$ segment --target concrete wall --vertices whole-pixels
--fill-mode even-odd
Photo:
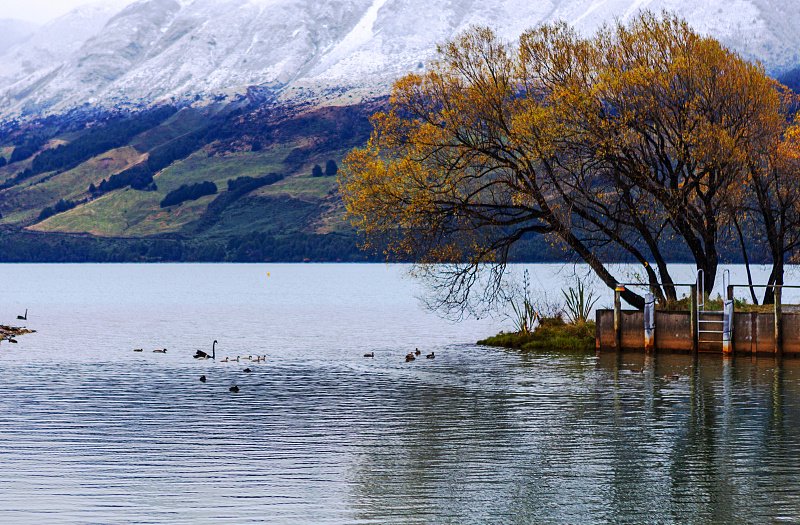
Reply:
[[[774,318],[772,313],[748,313],[736,312],[734,316],[733,337],[735,354],[772,355],[776,352],[774,332]],[[692,352],[692,333],[689,312],[671,312],[657,311],[655,315],[655,351]],[[644,350],[644,326],[643,313],[639,311],[622,311],[622,350]],[[783,352],[785,356],[800,355],[800,313],[782,313]],[[596,342],[598,350],[605,351],[609,350],[614,351],[613,310],[596,310],[597,331]],[[721,353],[721,344],[699,344],[698,352]]]

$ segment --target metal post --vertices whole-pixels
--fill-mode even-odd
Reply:
[[[696,284],[690,286],[690,319],[692,343],[692,352],[697,354],[699,345],[698,338],[698,309],[697,286]]]
[[[621,310],[621,294],[625,289],[625,287],[621,285],[617,285],[615,289],[614,302],[614,326],[615,348],[617,351],[621,350],[622,333]]]
[[[644,343],[645,351],[652,351],[654,348],[655,314],[655,299],[653,294],[648,293],[645,298],[645,306],[643,314],[644,320]]]
[[[781,356],[783,348],[782,341],[782,323],[781,292],[782,288],[779,286],[775,286],[774,291],[774,325],[775,349],[776,355]]]

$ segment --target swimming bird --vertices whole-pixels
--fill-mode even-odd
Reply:
[[[207,379],[205,375],[201,375],[199,379],[199,380],[204,383],[208,380]]]
[[[364,354],[364,356],[362,357],[369,358],[374,358],[374,350],[373,352]]]
[[[10,338],[8,339],[9,343],[17,344],[19,342],[16,339]]]
[[[143,349],[142,348],[138,348],[133,350],[135,352],[143,352]]]
[[[408,353],[405,358],[406,362],[410,362],[415,360],[415,357],[413,353]]]
[[[233,393],[238,393],[240,389],[239,388],[238,386],[234,385],[229,388],[229,391]]]
[[[426,358],[429,359],[433,359],[435,358],[435,354],[434,352],[430,352],[432,353],[426,355]]]
[[[250,373],[253,371],[249,368],[246,368],[242,371],[245,373]]]
[[[17,320],[27,320],[28,309],[26,308],[24,316],[20,315],[17,316]]]
[[[159,349],[153,350],[153,353],[159,353],[163,354],[167,353],[167,349],[165,348],[161,349]]]
[[[417,348],[415,348],[415,350],[414,354],[417,356],[421,355],[421,351]]]
[[[217,340],[214,340],[212,346],[212,354],[210,355],[203,351],[199,350],[197,350],[195,355],[193,357],[196,359],[207,359],[211,358],[211,359],[215,360],[215,349],[217,342],[218,344]]]

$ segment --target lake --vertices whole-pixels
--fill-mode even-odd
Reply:
[[[511,325],[502,318],[448,322],[422,308],[417,297],[422,291],[400,265],[1,265],[0,324],[25,324],[39,332],[19,338],[19,344],[0,343],[0,523],[462,524],[513,523],[800,523],[800,361],[682,356],[527,354],[475,346],[474,341]],[[551,265],[530,265],[535,287],[553,293],[570,282],[570,273]],[[217,362],[192,360],[195,349],[209,350],[217,339]],[[403,356],[416,348],[436,356],[406,364]],[[266,362],[219,362],[237,356],[266,355]],[[14,321],[28,307],[28,321]]]

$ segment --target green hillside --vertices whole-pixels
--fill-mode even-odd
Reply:
[[[370,132],[368,118],[378,105],[321,108],[253,107],[240,104],[199,108],[160,108],[132,114],[94,116],[81,121],[51,118],[46,121],[6,127],[0,134],[0,179],[0,246],[14,247],[0,254],[0,260],[193,260],[362,260],[368,255],[359,251],[355,235],[345,220],[335,176],[311,176],[314,165],[326,166],[331,159],[338,165],[348,150],[365,142]],[[166,196],[187,193],[194,187],[216,187],[217,193],[184,200],[176,205],[162,205]]]

